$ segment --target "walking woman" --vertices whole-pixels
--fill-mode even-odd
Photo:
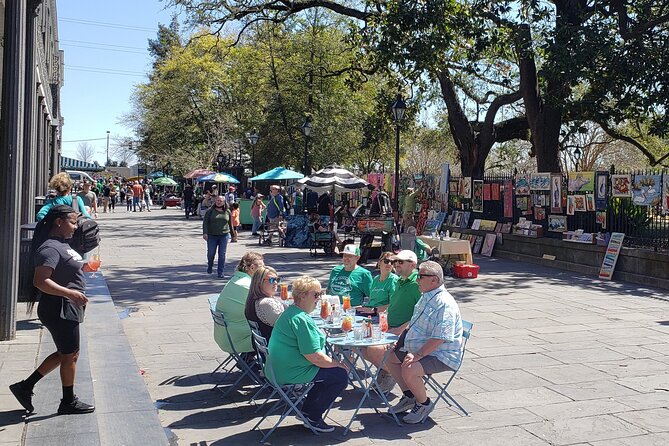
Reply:
[[[262,200],[263,196],[262,194],[257,194],[254,199],[250,209],[251,216],[253,220],[252,231],[252,236],[258,236],[257,230],[261,228],[262,224],[261,216],[263,211],[266,207]]]
[[[236,231],[232,224],[232,219],[225,200],[224,196],[217,196],[213,206],[206,212],[203,218],[203,239],[207,241],[207,273],[212,274],[214,259],[218,249],[218,263],[217,268],[218,278],[223,278],[227,246],[230,240],[236,241],[237,237]]]
[[[10,386],[11,391],[20,403],[29,413],[35,411],[32,402],[33,389],[37,382],[47,374],[59,367],[62,386],[62,399],[58,409],[58,414],[77,414],[94,412],[95,407],[78,400],[73,389],[80,343],[79,334],[79,324],[83,322],[85,307],[88,301],[84,293],[86,288],[81,256],[65,242],[71,238],[77,226],[77,214],[72,207],[65,205],[57,205],[52,207],[46,216],[37,225],[31,247],[31,257],[34,267],[33,283],[39,293],[33,293],[33,298],[40,296],[37,313],[40,320],[50,333],[56,346],[57,351],[48,356],[34,372],[26,379]],[[31,313],[35,300],[28,305]]]

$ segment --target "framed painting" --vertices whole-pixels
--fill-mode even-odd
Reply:
[[[570,172],[568,176],[568,192],[579,192],[584,193],[588,192],[593,193],[594,189],[595,172]]]
[[[529,185],[530,189],[531,190],[547,191],[550,190],[551,184],[551,173],[531,173]]]
[[[586,194],[586,207],[587,211],[594,211],[596,210],[595,201],[595,195],[593,194]]]
[[[542,207],[534,207],[534,216],[535,220],[544,220],[546,216],[545,209]]]
[[[601,229],[606,229],[606,211],[596,211],[596,223],[600,225],[601,225]]]
[[[562,213],[562,202],[561,198],[562,192],[562,175],[551,175],[550,199],[550,203],[551,213]]]
[[[500,197],[500,184],[498,183],[492,183],[491,186],[491,200],[495,201],[499,201]]]
[[[472,178],[470,177],[463,177],[460,181],[460,196],[467,199],[471,198],[472,188]]]
[[[617,198],[630,197],[631,195],[631,176],[628,174],[622,174],[618,175],[614,174],[615,175],[611,175],[611,192],[612,197],[619,197]]]
[[[485,239],[483,245],[481,249],[481,255],[488,256],[489,258],[492,254],[495,243],[497,238],[495,234],[493,233],[490,233],[486,234]]]
[[[472,199],[472,212],[483,212],[483,200],[484,202],[483,193],[483,180],[474,180],[473,183],[472,194],[473,192]]]
[[[566,214],[569,215],[574,215],[575,211],[575,206],[574,195],[568,195],[567,197]]]
[[[526,175],[520,175],[516,177],[516,195],[529,195],[530,191],[528,176]]]
[[[636,174],[634,178],[631,189],[632,191],[632,200],[634,204],[641,206],[658,206],[661,202],[661,175],[640,175]]]
[[[574,210],[578,212],[585,212],[587,211],[586,200],[586,196],[584,195],[573,195],[574,199]]]
[[[548,231],[555,232],[565,232],[567,229],[567,220],[566,216],[562,215],[548,215]]]

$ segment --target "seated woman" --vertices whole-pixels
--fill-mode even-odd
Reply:
[[[309,315],[315,308],[321,297],[321,284],[317,279],[303,275],[292,283],[294,305],[287,308],[277,321],[268,348],[269,355],[268,362],[273,369],[275,378],[280,385],[314,382],[315,384],[303,402],[302,411],[315,429],[320,432],[331,432],[335,429],[322,419],[323,414],[339,394],[346,388],[348,380],[348,368],[325,353],[325,336]]]
[[[390,301],[390,296],[396,291],[399,277],[393,271],[393,262],[394,252],[384,252],[378,260],[377,267],[380,271],[379,275],[375,276],[370,287],[370,292],[369,301],[365,302],[363,306],[357,308],[357,312],[362,315],[367,315],[376,316],[387,309]]]
[[[248,296],[245,307],[245,316],[248,321],[252,321],[258,323],[262,336],[269,341],[271,337],[273,328],[277,320],[284,310],[284,307],[280,300],[274,297],[280,280],[275,269],[267,266],[263,266],[258,268],[252,278]]]

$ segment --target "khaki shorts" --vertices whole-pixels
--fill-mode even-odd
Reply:
[[[429,355],[422,358],[418,361],[421,365],[426,375],[430,375],[442,372],[448,370],[453,370],[435,357]],[[408,352],[401,350],[404,346],[404,341],[406,329],[399,338],[396,345],[394,352],[399,361],[402,363]]]

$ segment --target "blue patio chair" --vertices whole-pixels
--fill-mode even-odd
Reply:
[[[450,377],[445,383],[441,384],[435,379],[434,375],[427,375],[423,377],[425,384],[434,390],[437,394],[433,403],[436,405],[440,399],[447,403],[451,407],[455,404],[466,417],[470,414],[451,396],[447,390],[448,387],[457,374],[464,360],[467,342],[470,337],[471,331],[473,327],[473,323],[463,320],[462,319],[463,331],[463,337],[461,361],[456,370],[452,371]],[[442,373],[449,373],[447,370]],[[426,417],[423,421],[423,424],[425,421]]]

